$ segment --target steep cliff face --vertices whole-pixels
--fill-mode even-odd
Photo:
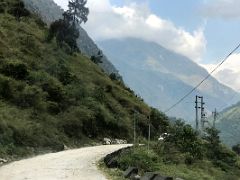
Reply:
[[[59,6],[51,0],[23,0],[27,9],[34,13],[38,14],[47,24],[49,24],[54,21],[63,17],[62,16],[63,11],[60,6]],[[96,55],[100,49],[98,47],[94,42],[88,35],[86,31],[81,27],[79,26],[80,37],[79,37],[78,41],[78,45],[81,52],[89,57],[93,55]],[[102,62],[100,65],[104,71],[108,74],[115,73],[115,74],[119,75],[117,70],[110,61],[109,61],[105,55],[104,55],[102,59],[103,64]]]

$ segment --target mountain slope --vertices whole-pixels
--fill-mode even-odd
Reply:
[[[27,9],[28,9],[32,12],[39,15],[43,20],[45,23],[49,24],[54,21],[59,19],[63,17],[62,16],[63,10],[52,0],[23,0],[25,4]],[[94,42],[88,35],[86,31],[81,27],[79,26],[80,37],[79,38],[77,42],[80,50],[89,57],[90,57],[97,54],[100,50]],[[117,70],[107,58],[104,54],[102,60],[103,64],[102,62],[100,65],[103,69],[105,72],[109,74],[114,73],[119,75]]]
[[[221,132],[221,138],[223,142],[231,147],[232,146],[238,144],[240,144],[240,103],[238,103],[226,109],[219,114],[217,118],[216,124],[216,128],[220,130]]]
[[[146,119],[150,111],[149,107],[136,97],[134,93],[124,86],[122,82],[110,79],[98,66],[85,56],[77,53],[70,55],[58,47],[55,41],[47,42],[46,39],[47,28],[37,16],[32,14],[20,18],[19,20],[7,12],[13,12],[17,0],[4,0],[4,3],[0,3],[4,8],[0,13],[0,157],[17,157],[37,153],[48,150],[55,151],[62,150],[64,144],[71,147],[76,147],[81,146],[92,140],[100,140],[104,137],[111,137],[131,139],[132,123],[133,113],[136,109],[139,113],[140,121],[141,125],[147,128]],[[140,129],[138,134],[142,134],[142,129]]]
[[[138,39],[127,38],[122,40],[110,40],[102,41],[98,43],[103,49],[112,62],[119,70],[125,82],[137,92],[150,104],[163,110],[167,108],[178,100],[184,95],[191,90],[191,88],[197,84],[207,75],[207,71],[189,59],[166,49],[155,43],[145,41]],[[216,107],[217,108],[227,105],[232,96],[237,94],[236,92],[222,84],[212,77],[210,77],[199,89],[199,91],[193,94],[174,110],[169,115],[181,117],[188,120],[193,119],[194,109],[195,94],[203,95],[205,99],[207,109],[211,110]]]

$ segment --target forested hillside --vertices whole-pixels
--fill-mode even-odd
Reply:
[[[216,126],[221,132],[221,138],[224,143],[231,147],[235,145],[240,144],[240,103],[238,103],[226,109],[220,113],[219,113],[217,117]]]
[[[113,76],[110,77],[101,70],[101,68],[94,63],[88,58],[76,52],[69,53],[67,44],[61,48],[57,45],[55,39],[49,42],[47,41],[48,29],[45,23],[36,15],[29,13],[29,11],[20,5],[18,0],[1,0],[0,3],[0,117],[0,157],[18,157],[38,153],[43,150],[48,150],[55,151],[62,150],[64,144],[70,147],[76,147],[81,146],[92,141],[98,141],[105,137],[125,138],[131,141],[134,112],[138,112],[138,120],[141,127],[138,131],[139,135],[145,135],[147,127],[146,119],[152,110],[128,88],[120,81]],[[159,113],[155,116],[158,123],[162,119],[168,119],[163,115]]]
[[[43,21],[49,24],[56,20],[60,18],[62,18],[63,9],[56,4],[53,0],[23,0],[27,9],[41,17]],[[81,52],[89,57],[90,57],[97,54],[100,49],[98,47],[95,43],[88,35],[86,31],[80,26],[79,25],[79,29],[80,35],[77,42],[80,50],[83,51]],[[102,59],[102,63],[98,65],[103,68],[103,70],[109,74],[114,73],[120,76],[117,70],[104,54]]]

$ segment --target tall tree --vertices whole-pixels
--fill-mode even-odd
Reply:
[[[88,19],[88,17],[87,17],[89,13],[89,8],[85,7],[87,3],[87,0],[70,0],[68,6],[69,8],[67,12],[66,11],[66,16],[67,14],[68,18],[72,20],[73,25],[77,24],[81,24],[82,22],[86,23]]]
[[[102,61],[103,55],[101,50],[99,50],[97,54],[98,55],[95,55],[91,56],[91,60],[96,64],[102,63]]]
[[[26,9],[25,8],[24,3],[22,1],[18,1],[18,2],[13,5],[13,6],[8,12],[14,16],[15,16],[18,21],[20,21],[20,18],[26,16],[30,16],[30,12]]]
[[[63,13],[63,19],[60,19],[52,23],[50,27],[48,38],[48,40],[52,40],[54,36],[55,37],[56,37],[57,44],[61,47],[63,47],[66,43],[71,49],[71,53],[79,50],[77,44],[77,40],[79,36],[79,31],[76,25],[76,24],[80,24],[79,25],[83,22],[87,22],[88,18],[87,17],[89,13],[89,9],[86,7],[87,0],[69,0],[69,6],[68,4],[69,9]],[[99,60],[98,63],[100,63]]]

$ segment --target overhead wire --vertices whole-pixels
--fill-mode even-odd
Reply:
[[[240,45],[240,42],[224,59],[210,72],[209,72],[207,76],[193,88],[185,95],[174,104],[164,111],[164,113],[166,113],[170,111],[174,108],[179,104],[186,98],[194,92],[199,87],[210,77],[211,77],[212,74],[226,61],[233,53],[239,49]]]

